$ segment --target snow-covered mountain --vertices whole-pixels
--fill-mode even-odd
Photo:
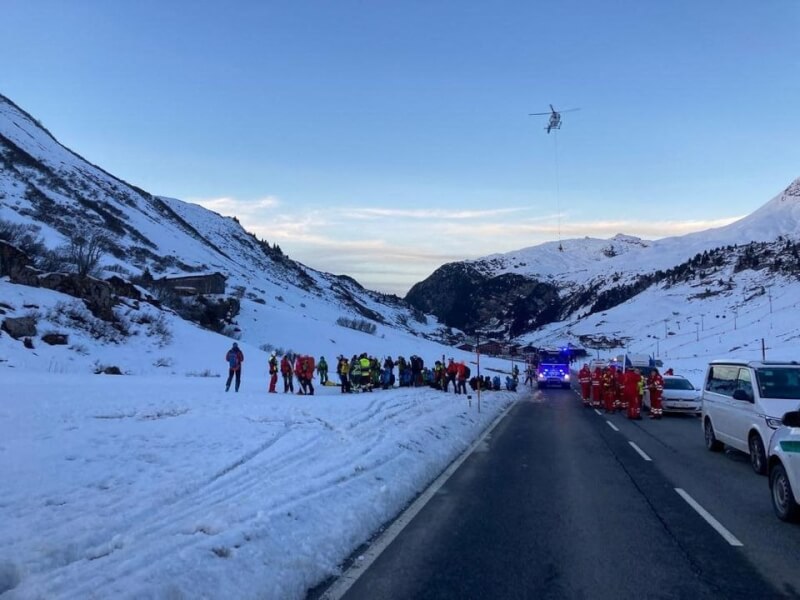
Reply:
[[[227,332],[255,346],[275,345],[300,347],[300,341],[275,341],[276,322],[282,327],[305,320],[345,321],[377,328],[372,337],[380,338],[382,329],[390,328],[421,338],[438,339],[444,330],[434,318],[422,314],[397,297],[367,290],[350,277],[316,271],[286,257],[279,248],[245,231],[236,220],[179,200],[152,195],[106,172],[59,143],[39,122],[10,100],[0,94],[0,224],[26,231],[48,250],[68,246],[70,242],[87,231],[102,231],[106,244],[98,275],[101,279],[114,275],[135,281],[146,272],[156,278],[221,273],[226,278],[226,292],[236,294],[239,313],[230,320]],[[26,301],[13,284],[6,282],[0,296],[2,315],[17,318],[35,309],[23,307]],[[50,321],[53,328],[67,326]],[[21,305],[9,301],[17,296]]]
[[[625,302],[634,302],[647,291],[669,288],[679,281],[701,281],[715,290],[723,272],[726,287],[741,287],[745,271],[761,271],[766,285],[776,276],[796,280],[799,271],[796,256],[800,234],[800,182],[799,178],[777,196],[750,215],[726,226],[686,235],[652,241],[620,234],[608,240],[588,238],[552,242],[507,253],[445,265],[410,290],[406,299],[421,310],[435,314],[446,324],[468,330],[482,329],[525,342],[537,337],[535,331],[551,324],[570,321],[613,308]]]

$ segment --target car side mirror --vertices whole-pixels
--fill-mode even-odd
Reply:
[[[734,399],[744,401],[753,402],[753,398],[746,391],[741,389],[734,390],[733,397]]]
[[[792,411],[784,414],[782,420],[783,425],[790,427],[800,427],[800,411]]]

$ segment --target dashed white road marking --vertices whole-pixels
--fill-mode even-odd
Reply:
[[[594,411],[598,416],[602,416],[602,414],[599,410],[595,408]]]
[[[614,431],[618,432],[620,431],[618,427],[617,427],[611,422],[607,420],[606,422]]]
[[[636,444],[632,441],[627,442],[632,446],[635,451],[646,461],[652,461],[651,457],[650,457]]]
[[[743,546],[743,543],[740,541],[685,491],[679,487],[674,490],[702,517],[732,546]]]

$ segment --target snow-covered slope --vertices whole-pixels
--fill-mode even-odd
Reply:
[[[671,268],[702,252],[724,246],[776,240],[781,236],[796,239],[800,236],[800,179],[796,179],[782,192],[753,213],[729,225],[699,232],[652,241],[622,234],[617,235],[610,239],[585,238],[551,242],[502,254],[497,254],[468,261],[483,273],[492,276],[508,273],[579,284],[584,284],[598,276],[615,272],[631,274]]]
[[[653,286],[673,285],[676,279],[691,277],[705,278],[727,265],[731,270],[730,278],[734,285],[742,269],[766,269],[792,277],[795,272],[797,244],[800,239],[800,182],[799,178],[777,196],[752,214],[729,225],[687,235],[651,241],[621,234],[607,240],[588,238],[551,242],[507,253],[445,265],[410,290],[406,298],[421,310],[435,314],[444,322],[468,330],[479,329],[514,338],[528,339],[541,326],[612,308]],[[469,282],[456,288],[455,282]]]
[[[414,335],[435,337],[441,329],[435,318],[423,315],[398,298],[366,290],[349,277],[319,272],[287,258],[279,249],[245,231],[236,220],[176,199],[154,196],[117,178],[63,146],[31,116],[8,99],[0,95],[0,221],[34,227],[50,250],[66,243],[78,232],[93,228],[102,231],[110,240],[109,252],[101,259],[105,273],[136,277],[147,269],[156,277],[218,272],[226,276],[227,292],[235,290],[241,297],[241,311],[236,324],[240,338],[257,346],[268,343],[276,321],[286,323],[308,318],[334,324],[338,319],[364,319],[381,326],[398,328]],[[8,316],[20,316],[21,308],[6,309]]]

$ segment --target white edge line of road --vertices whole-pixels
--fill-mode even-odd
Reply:
[[[606,422],[612,430],[618,432],[620,431],[618,427],[616,426],[611,422],[607,420],[606,421]]]
[[[632,441],[627,442],[632,446],[635,451],[646,461],[647,461],[651,462],[652,460],[639,446]]]
[[[517,402],[511,402],[472,445],[467,448],[457,459],[453,461],[443,473],[402,513],[392,523],[349,568],[320,596],[320,600],[338,600],[344,596],[350,588],[413,519],[464,462],[495,428]]]
[[[740,541],[696,501],[684,490],[680,488],[675,488],[676,492],[702,517],[732,546],[743,546],[743,543]]]

